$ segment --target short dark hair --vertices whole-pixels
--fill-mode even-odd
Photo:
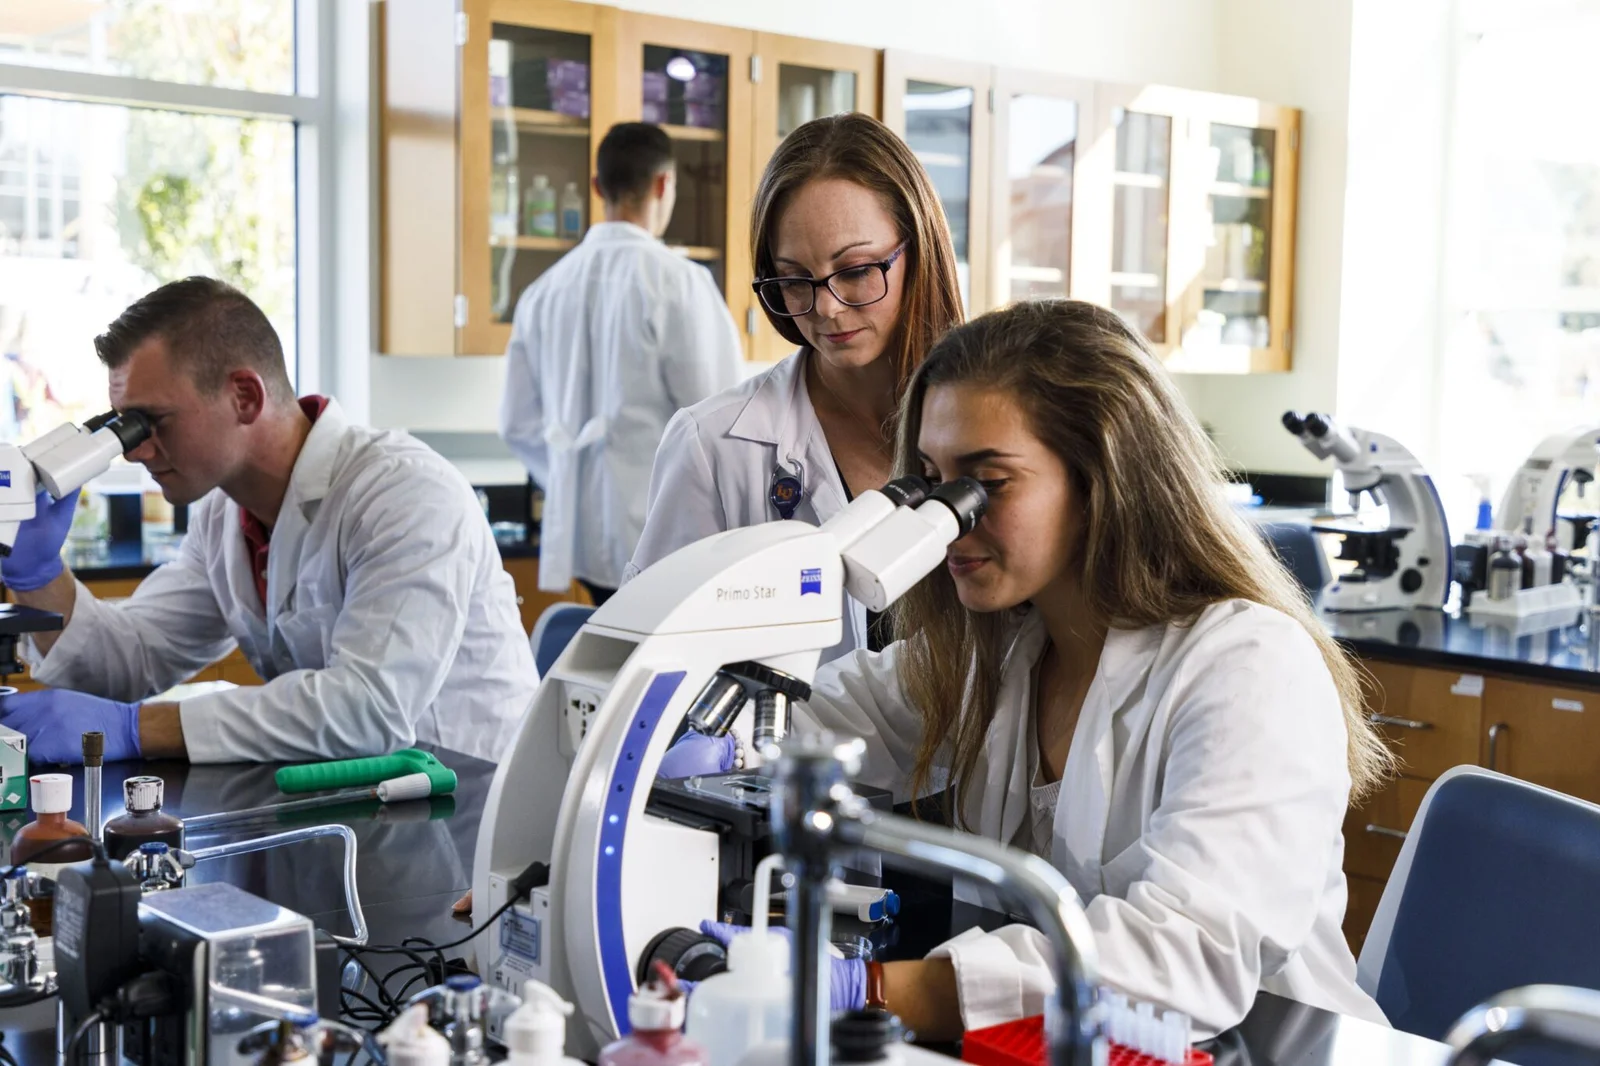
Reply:
[[[632,203],[643,199],[649,192],[656,175],[675,166],[671,140],[659,126],[640,122],[626,122],[613,125],[599,144],[596,163],[596,177],[602,197],[609,203]]]
[[[291,400],[294,396],[280,339],[264,313],[247,295],[225,282],[204,276],[193,276],[158,287],[129,306],[93,341],[97,354],[106,367],[113,370],[125,364],[135,348],[157,334],[167,342],[174,362],[188,373],[198,389],[209,394],[221,388],[230,372],[242,366],[258,371],[275,400]]]

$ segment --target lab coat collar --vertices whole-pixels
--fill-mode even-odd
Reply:
[[[326,407],[313,424],[293,467],[288,488],[273,531],[268,560],[267,620],[269,624],[287,608],[294,591],[300,545],[322,502],[331,491],[337,459],[349,425],[337,400],[330,398]]]
[[[657,239],[643,228],[631,222],[616,220],[597,222],[589,228],[583,238],[583,243],[599,243],[628,240],[640,240],[653,242]]]
[[[804,497],[819,524],[827,521],[845,507],[844,485],[807,391],[805,369],[810,350],[801,348],[769,371],[744,405],[728,431],[731,437],[773,446],[779,463],[789,472],[800,472]]]

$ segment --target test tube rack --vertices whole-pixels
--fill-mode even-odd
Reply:
[[[967,1033],[962,1040],[962,1060],[975,1066],[1046,1066],[1049,1056],[1042,1015],[1022,1019]],[[1186,1056],[1180,1060],[1144,1052],[1113,1039],[1107,1066],[1213,1066],[1213,1056],[1208,1052],[1185,1047]]]

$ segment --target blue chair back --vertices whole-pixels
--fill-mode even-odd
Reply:
[[[1289,522],[1260,523],[1260,533],[1294,576],[1309,593],[1320,593],[1331,579],[1331,571],[1326,557],[1315,533],[1306,525]]]
[[[1600,990],[1600,806],[1474,766],[1459,766],[1439,778],[1426,794],[1381,900],[1358,965],[1358,983],[1375,998],[1395,1028],[1431,1039],[1441,1039],[1455,1020],[1479,1002],[1509,989],[1532,984],[1560,984]],[[1509,1060],[1524,1063],[1571,1062],[1570,1054],[1531,1049],[1512,1053]]]
[[[530,637],[530,642],[539,676],[543,678],[553,666],[567,645],[597,608],[587,605],[565,602],[553,604],[542,612]]]

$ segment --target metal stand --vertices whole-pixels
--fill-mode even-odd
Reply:
[[[791,970],[795,997],[790,1044],[790,1066],[828,1066],[828,958],[830,916],[825,888],[834,866],[854,849],[867,849],[899,857],[914,866],[961,873],[988,884],[1025,909],[1051,943],[1057,968],[1057,996],[1047,1009],[1046,1028],[1051,1040],[1051,1066],[1094,1066],[1104,1045],[1097,994],[1097,967],[1092,931],[1074,890],[1061,874],[1042,859],[1004,847],[992,841],[873,810],[851,791],[846,779],[859,773],[864,745],[858,739],[842,744],[825,735],[798,737],[785,744],[776,766],[771,812],[775,843],[795,879]]]

